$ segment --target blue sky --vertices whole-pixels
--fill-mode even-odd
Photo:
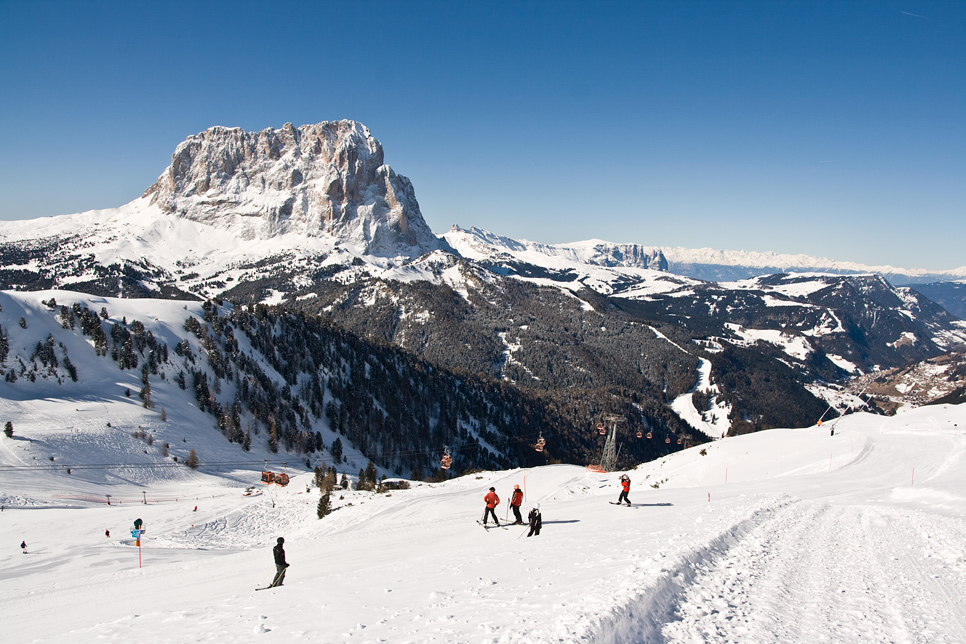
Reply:
[[[909,268],[952,269],[966,264],[966,2],[724,2],[243,2],[0,1],[0,219],[23,219],[118,206],[137,197],[161,174],[180,140],[216,124],[253,130],[347,118],[363,122],[384,145],[386,162],[412,180],[425,219],[437,234],[456,224],[549,243],[595,238],[641,244],[799,253]]]

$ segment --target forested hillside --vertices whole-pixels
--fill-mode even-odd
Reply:
[[[231,307],[208,301],[180,321],[167,320],[176,335],[161,338],[157,317],[147,321],[113,317],[107,305],[99,308],[77,293],[77,301],[67,304],[45,299],[39,313],[50,332],[29,351],[17,351],[29,334],[44,336],[36,321],[22,327],[5,313],[0,330],[4,352],[0,357],[7,386],[23,388],[39,381],[58,382],[67,396],[71,382],[83,382],[94,361],[112,360],[119,370],[140,372],[141,391],[106,391],[104,395],[137,396],[149,408],[158,389],[180,390],[185,401],[210,415],[212,426],[245,451],[256,441],[264,441],[272,451],[289,451],[307,456],[323,450],[329,462],[338,462],[349,444],[386,470],[417,478],[437,476],[440,458],[448,448],[454,460],[451,474],[479,468],[502,468],[560,461],[584,464],[599,461],[603,438],[592,428],[603,412],[623,415],[621,462],[628,464],[650,459],[679,448],[677,437],[684,443],[702,441],[669,410],[634,391],[616,386],[546,391],[519,388],[512,383],[458,369],[439,367],[388,343],[362,339],[322,317],[263,306]],[[643,426],[652,429],[653,439],[638,439],[635,432]],[[533,445],[542,435],[548,446],[538,453]]]

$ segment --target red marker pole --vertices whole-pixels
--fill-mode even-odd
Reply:
[[[913,463],[912,472],[912,480],[911,484],[914,485],[914,478],[915,470],[915,466]]]

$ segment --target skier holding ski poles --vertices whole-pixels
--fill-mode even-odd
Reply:
[[[277,544],[273,549],[273,553],[277,571],[275,579],[271,585],[271,587],[275,587],[282,586],[285,575],[285,572],[289,564],[287,564],[283,546],[284,540],[283,536],[277,539]]]
[[[532,509],[528,515],[530,530],[526,537],[528,537],[536,535],[539,536],[542,525],[542,516],[538,505]]]
[[[495,487],[490,487],[488,494],[485,495],[484,500],[486,503],[486,508],[483,519],[483,526],[487,525],[488,516],[492,516],[495,524],[499,527],[499,523],[495,511],[495,507],[501,502],[495,491]]]
[[[524,523],[521,514],[520,507],[523,501],[523,493],[519,485],[515,485],[513,495],[512,493],[510,505],[513,512],[515,519],[514,525],[520,525]]]

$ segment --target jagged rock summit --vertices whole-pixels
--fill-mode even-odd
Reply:
[[[181,142],[172,156],[171,164],[143,196],[166,213],[230,231],[245,240],[265,239],[291,233],[312,237],[327,236],[366,255],[415,257],[439,248],[439,241],[422,218],[411,182],[385,165],[382,146],[361,123],[345,120],[293,127],[289,122],[277,130],[272,128],[250,133],[240,128],[213,127]]]

